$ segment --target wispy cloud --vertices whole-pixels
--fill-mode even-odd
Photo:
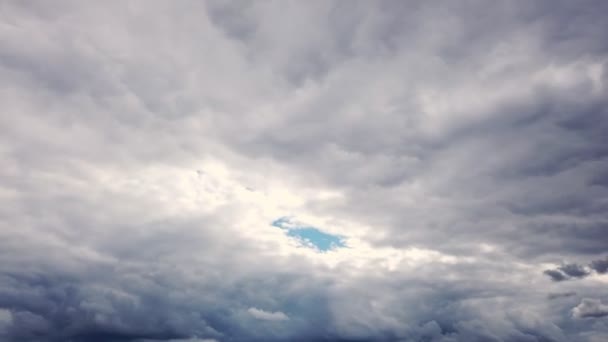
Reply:
[[[262,320],[273,321],[282,321],[289,320],[289,317],[285,314],[284,313],[279,311],[275,312],[270,312],[255,308],[254,309],[253,307],[248,309],[248,313],[255,318]]]

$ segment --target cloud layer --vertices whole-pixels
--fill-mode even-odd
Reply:
[[[608,271],[608,38],[608,1],[575,1],[395,1],[234,2],[202,1],[7,2],[0,5],[0,231],[0,340],[7,341],[539,341],[605,341],[608,337],[606,313]],[[342,248],[311,249],[271,224],[281,217],[294,217],[328,236],[348,239]]]

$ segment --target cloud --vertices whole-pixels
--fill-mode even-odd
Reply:
[[[608,258],[604,259],[601,259],[592,261],[589,266],[591,268],[600,274],[604,274],[608,272]]]
[[[570,291],[569,292],[553,293],[548,294],[547,297],[549,300],[553,300],[563,298],[567,298],[571,297],[576,296],[576,292]]]
[[[250,315],[257,319],[271,321],[282,321],[289,320],[289,317],[285,314],[284,313],[279,311],[275,312],[270,312],[262,310],[255,308],[252,307],[247,310]]]
[[[219,342],[264,341],[589,341],[607,336],[608,328],[602,320],[572,319],[573,298],[594,298],[605,289],[607,237],[608,101],[605,95],[608,80],[607,3],[603,1],[498,1],[491,6],[479,1],[384,1],[372,2],[137,2],[16,2],[4,5],[0,34],[0,161],[0,340],[9,342],[214,340]],[[603,306],[602,302],[581,302],[579,312]],[[332,251],[308,248],[320,237]]]
[[[586,270],[583,266],[576,264],[567,264],[559,267],[559,271],[560,270],[565,274],[570,277],[577,278],[583,278],[589,275],[589,271]]]
[[[546,270],[543,273],[547,275],[554,281],[562,281],[574,278],[581,279],[586,277],[592,274],[592,270],[599,274],[604,274],[608,265],[605,261],[600,259],[592,261],[587,267],[575,263],[569,264],[565,264],[561,266],[556,269],[552,269]]]
[[[569,277],[559,270],[545,270],[543,273],[547,275],[554,281],[563,281],[569,279]]]
[[[579,279],[584,278],[592,274],[583,266],[574,263],[572,264],[565,264],[561,266],[556,269],[549,270],[545,270],[543,273],[547,275],[554,281],[561,281],[568,280],[574,278]]]
[[[608,316],[608,305],[604,305],[600,300],[596,299],[584,298],[579,305],[572,309],[572,315],[577,318],[598,318]]]

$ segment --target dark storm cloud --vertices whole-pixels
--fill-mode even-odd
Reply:
[[[549,270],[545,270],[544,274],[548,275],[553,281],[561,281],[568,280],[574,278],[580,279],[587,276],[591,273],[582,266],[577,264],[567,264],[562,266],[557,269]]]
[[[596,272],[600,274],[604,274],[608,272],[608,258],[605,259],[595,260],[590,263],[589,267],[596,271]]]
[[[554,281],[563,281],[569,279],[569,277],[559,270],[545,270],[543,273],[547,275]]]
[[[600,341],[608,335],[605,298],[600,298],[608,265],[607,201],[608,71],[608,1],[500,1],[490,4],[474,1],[194,2],[109,2],[84,4],[69,2],[5,2],[0,11],[0,99],[3,103],[0,130],[0,341],[444,341]],[[277,199],[280,210],[305,189],[326,189],[339,194],[330,198],[302,195],[300,211],[346,225],[344,233],[370,249],[342,248],[337,253],[353,253],[349,258],[310,259],[252,219],[274,203],[261,197],[247,203],[202,170],[201,159],[217,158],[244,183],[257,178],[247,194],[272,193],[271,183],[290,194]],[[593,260],[587,267],[574,262],[540,272],[561,260]]]
[[[0,307],[8,308],[12,315],[12,324],[6,332],[8,339],[18,341],[37,341],[41,339],[52,341],[133,341],[141,339],[166,340],[197,336],[231,341],[258,340],[280,340],[297,338],[314,337],[304,326],[314,325],[323,332],[327,320],[326,301],[319,291],[324,285],[316,281],[312,288],[309,281],[296,275],[269,273],[240,278],[228,275],[219,278],[213,271],[225,268],[238,273],[238,267],[218,264],[205,271],[205,276],[201,279],[183,273],[183,265],[175,266],[160,261],[154,264],[146,263],[140,266],[128,257],[124,257],[121,265],[96,265],[89,261],[85,264],[89,271],[75,274],[50,275],[41,270],[35,275],[32,270],[4,272],[0,294]],[[292,318],[293,322],[282,323],[282,327],[260,324],[247,315],[247,303],[262,306],[279,306],[288,312],[295,312]],[[59,272],[67,273],[60,268]]]
[[[565,264],[561,266],[556,269],[552,269],[546,270],[543,273],[550,277],[553,281],[557,281],[557,282],[574,278],[581,279],[586,277],[592,274],[592,271],[594,271],[598,274],[605,274],[608,268],[608,261],[604,259],[600,259],[598,260],[593,260],[587,267],[585,266],[574,263],[569,264]]]
[[[577,278],[583,278],[589,275],[590,273],[583,266],[576,264],[567,264],[562,266],[558,269],[560,270],[564,273],[570,277]]]

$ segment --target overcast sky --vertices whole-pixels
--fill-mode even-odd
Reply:
[[[15,342],[248,342],[317,341],[498,342],[608,342],[608,1],[402,1],[6,1],[0,3],[0,341]]]

